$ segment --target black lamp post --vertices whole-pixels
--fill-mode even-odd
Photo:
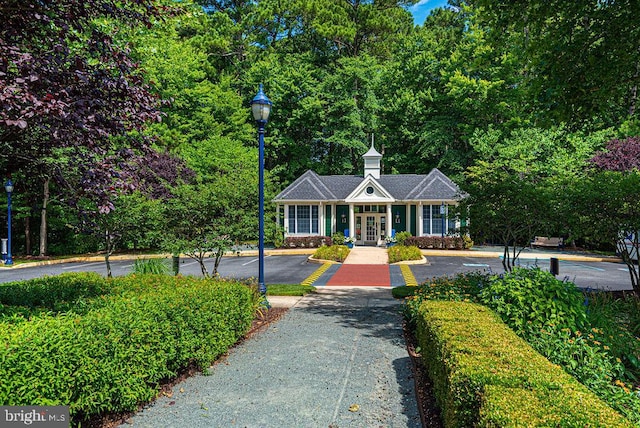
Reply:
[[[8,179],[5,185],[5,189],[7,194],[8,206],[8,240],[7,257],[5,261],[5,265],[12,265],[13,263],[12,255],[11,250],[12,242],[11,238],[12,226],[12,219],[11,202],[12,204],[11,198],[14,188],[13,184],[11,179]]]
[[[260,84],[258,93],[251,102],[253,116],[258,125],[259,143],[259,265],[258,286],[259,292],[262,296],[267,307],[270,307],[266,297],[266,287],[264,277],[264,139],[265,127],[268,120],[272,105],[272,103],[263,92],[263,85]]]

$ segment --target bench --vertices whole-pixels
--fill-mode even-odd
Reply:
[[[534,240],[530,243],[532,247],[544,247],[563,248],[563,237],[550,237],[536,236]]]

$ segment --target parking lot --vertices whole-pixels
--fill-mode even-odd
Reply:
[[[631,290],[629,274],[625,265],[620,263],[572,261],[559,260],[559,278],[575,282],[578,287],[614,290]],[[429,256],[427,265],[412,265],[411,269],[419,284],[433,277],[477,270],[500,273],[504,271],[499,257],[491,257]],[[307,256],[301,255],[267,256],[265,260],[265,280],[267,284],[286,283],[291,284],[300,283],[315,271],[320,265],[307,262]],[[94,271],[106,276],[106,269],[104,261],[66,263],[18,268],[8,268],[0,269],[0,282],[17,281],[47,275],[54,275],[65,272]],[[258,274],[258,259],[254,256],[246,256],[238,257],[232,256],[223,258],[219,268],[219,273],[222,277],[242,279],[256,278]],[[180,265],[180,274],[201,276],[200,268],[196,261],[182,257]],[[115,260],[111,262],[113,275],[124,275],[131,272],[135,260]],[[522,258],[521,266],[538,266],[544,270],[549,270],[549,259]],[[213,267],[213,259],[208,259],[206,264],[210,272]]]

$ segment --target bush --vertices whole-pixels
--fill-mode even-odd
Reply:
[[[104,277],[96,273],[87,272],[85,273],[66,273],[55,276],[48,276],[22,281],[7,283],[0,285],[0,316],[7,317],[18,314],[28,318],[42,312],[62,312],[70,310],[78,311],[82,308],[81,301],[95,298],[109,291],[109,284]]]
[[[345,237],[343,233],[341,232],[336,232],[336,233],[332,235],[332,244],[335,245],[344,245],[345,241]]]
[[[284,247],[287,248],[318,248],[324,246],[332,246],[332,241],[331,237],[325,236],[309,236],[305,237],[286,237]]]
[[[223,353],[248,330],[258,306],[258,297],[254,291],[239,283],[195,278],[151,275],[140,276],[132,275],[111,280],[111,294],[100,298],[100,305],[82,317],[72,313],[43,317],[17,324],[2,323],[0,330],[0,362],[0,402],[6,405],[69,405],[74,421],[78,422],[103,412],[131,411],[158,394],[158,384],[192,362],[202,369]]]
[[[136,259],[133,268],[132,273],[141,275],[142,274],[168,274],[170,270],[165,260],[165,259],[152,258],[150,259]]]
[[[417,247],[413,246],[395,245],[387,249],[389,259],[389,263],[394,263],[402,261],[416,260],[420,260],[424,257]]]
[[[405,245],[405,243],[406,239],[412,236],[410,232],[404,231],[403,232],[399,232],[395,234],[396,241],[398,245]]]
[[[585,327],[587,319],[583,296],[573,283],[558,280],[552,275],[537,268],[533,269],[515,268],[512,272],[503,276],[493,278],[480,292],[479,301],[491,308],[517,333],[538,332],[542,328],[552,325],[556,328],[567,328],[573,330],[579,330]]]
[[[551,363],[533,350],[486,307],[466,302],[425,301],[419,308],[417,334],[424,362],[434,383],[434,395],[443,412],[444,425],[448,427],[547,426],[581,427],[586,426],[614,427],[627,427],[632,425],[559,367]]]
[[[313,256],[315,259],[336,261],[337,262],[343,262],[349,254],[350,250],[347,246],[343,245],[333,245],[331,246],[327,246],[321,247],[317,249]]]
[[[415,246],[421,249],[450,249],[461,250],[465,248],[465,238],[454,236],[447,236],[443,237],[437,236],[423,236],[419,237],[411,236],[405,239],[404,245],[409,246]]]

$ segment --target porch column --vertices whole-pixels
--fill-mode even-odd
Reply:
[[[418,233],[417,237],[418,236],[423,236],[423,230],[422,226],[423,222],[423,215],[422,202],[419,202],[418,206],[417,207],[417,220],[418,224],[416,225],[416,229]]]
[[[336,233],[337,231],[337,214],[336,212],[337,206],[335,203],[331,203],[331,229],[332,235]]]
[[[411,204],[407,203],[405,207],[406,218],[405,219],[406,231],[410,233],[411,231],[411,223],[410,225],[411,219]]]
[[[289,206],[288,204],[284,204],[284,221],[283,225],[284,229],[284,236],[287,237],[289,233],[288,226],[289,228]]]
[[[354,204],[350,202],[349,207],[349,236],[355,236],[355,217]]]
[[[324,236],[326,231],[326,226],[324,221],[325,217],[323,202],[319,202],[318,213],[318,235],[320,236]]]
[[[391,203],[387,203],[387,228],[386,233],[387,237],[391,237],[392,235],[392,229],[394,228],[394,224],[395,224],[392,217],[392,207]]]

